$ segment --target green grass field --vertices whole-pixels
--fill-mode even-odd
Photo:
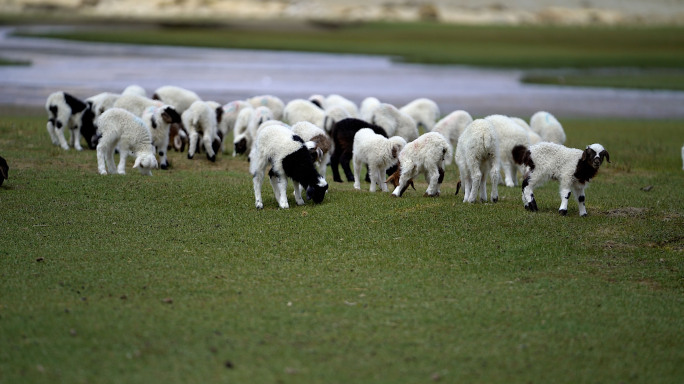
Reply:
[[[129,25],[123,28],[104,21],[105,28],[56,32],[40,35],[87,41],[118,42],[138,44],[184,45],[189,46],[374,54],[389,55],[403,61],[432,64],[451,64],[532,69],[567,69],[561,76],[525,77],[524,81],[556,84],[678,90],[684,89],[684,28],[678,26],[666,27],[643,27],[632,26],[608,27],[500,26],[464,26],[436,23],[375,23],[331,25],[311,23],[233,23],[227,21],[220,23],[214,22],[204,25],[200,22],[192,23]],[[601,73],[575,70],[603,68]],[[629,78],[622,73],[625,68],[632,70]]]
[[[162,382],[300,383],[567,382],[680,383],[684,378],[684,177],[679,149],[684,141],[683,121],[563,120],[569,146],[580,147],[599,141],[609,150],[612,164],[605,164],[587,192],[588,217],[580,218],[574,201],[566,218],[558,215],[558,185],[552,181],[535,192],[541,211],[532,214],[523,209],[519,188],[500,187],[501,201],[496,204],[463,204],[462,195],[454,196],[457,168],[449,166],[440,198],[422,198],[426,184],[421,180],[401,198],[353,190],[351,183],[333,183],[323,204],[289,208],[280,211],[269,187],[264,186],[264,210],[256,211],[247,161],[224,154],[214,164],[199,156],[189,161],[184,154],[171,153],[172,168],[144,178],[129,166],[127,176],[98,176],[94,151],[64,151],[50,143],[43,117],[4,115],[0,120],[0,153],[10,164],[10,177],[0,189],[0,382],[137,383]]]

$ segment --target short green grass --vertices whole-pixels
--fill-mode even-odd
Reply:
[[[246,160],[225,154],[212,163],[201,157],[189,161],[184,154],[171,153],[172,168],[145,178],[129,167],[127,176],[98,176],[94,151],[64,151],[50,144],[43,117],[7,116],[0,118],[0,153],[10,164],[10,177],[0,189],[0,382],[92,382],[111,383],[187,382],[286,383],[575,382],[678,383],[684,379],[684,205],[680,147],[684,140],[682,121],[563,120],[570,147],[602,142],[610,153],[612,164],[605,164],[587,192],[588,217],[580,218],[574,201],[566,218],[558,215],[558,186],[553,181],[536,191],[540,212],[524,211],[519,188],[501,187],[499,204],[465,204],[454,194],[457,169],[449,165],[441,198],[422,198],[426,184],[421,180],[400,199],[353,189],[350,183],[333,183],[323,204],[278,208],[270,188],[264,187],[265,209],[256,211]]]
[[[407,62],[434,64],[452,64],[529,69],[548,68],[586,68],[679,69],[679,73],[666,79],[654,77],[650,71],[635,71],[628,77],[619,73],[595,75],[590,73],[571,77],[579,85],[633,87],[653,89],[684,89],[684,79],[680,70],[684,67],[684,29],[680,26],[647,27],[643,26],[599,26],[583,27],[531,26],[466,26],[436,23],[370,23],[333,25],[310,23],[238,23],[227,21],[202,26],[202,22],[183,24],[137,25],[114,29],[108,22],[106,28],[55,32],[42,35],[78,40],[146,44],[179,45],[213,47],[374,54],[388,55]],[[573,84],[566,75],[562,80],[555,76],[542,79],[530,76],[526,81],[559,84]]]

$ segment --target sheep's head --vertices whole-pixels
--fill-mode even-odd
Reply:
[[[395,188],[400,185],[399,184],[400,177],[401,173],[401,163],[397,161],[396,170],[386,179],[386,183],[391,183]],[[410,185],[415,191],[415,187],[412,179],[409,179],[407,182],[405,187],[400,192],[400,197],[404,192]]]
[[[97,135],[97,128],[95,124],[95,119],[96,117],[91,107],[86,107],[81,114],[80,123],[79,129],[81,134],[85,139],[89,148],[92,149],[96,149],[99,138]]]
[[[317,204],[322,202],[325,196],[328,189],[328,185],[324,178],[319,176],[317,184],[308,186],[306,192],[307,199],[312,200]]]
[[[133,166],[133,168],[139,168],[139,170],[142,175],[151,176],[151,170],[158,167],[158,163],[153,153],[147,153],[149,154],[144,154],[137,157]]]
[[[171,106],[167,105],[163,107],[162,106],[162,111],[161,116],[165,123],[170,124],[176,123],[177,124],[181,124],[181,117],[176,110],[176,109]]]
[[[582,161],[585,161],[595,169],[598,170],[602,163],[605,157],[609,164],[610,162],[609,154],[601,144],[596,143],[591,145],[587,146],[582,156]]]
[[[189,142],[187,134],[180,123],[171,123],[169,127],[169,143],[171,143],[176,151],[183,152],[185,148],[185,145]]]
[[[246,152],[247,148],[247,141],[244,137],[234,142],[234,150],[236,154],[242,154]]]

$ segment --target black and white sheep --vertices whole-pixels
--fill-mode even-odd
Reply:
[[[522,199],[526,209],[532,211],[539,211],[534,195],[534,189],[550,179],[559,180],[561,203],[559,210],[560,215],[567,215],[568,203],[571,194],[574,193],[579,206],[579,216],[587,216],[584,191],[590,181],[597,173],[604,159],[610,163],[609,154],[602,145],[597,143],[587,146],[584,151],[579,149],[569,148],[559,144],[544,142],[528,147],[520,146],[513,148],[513,156],[516,162],[525,165],[526,169],[522,186]]]
[[[314,159],[314,163],[320,175],[325,179],[328,162],[329,163],[332,152],[332,141],[322,128],[316,126],[309,122],[298,122],[291,127],[292,131],[306,142],[312,141],[316,145],[316,149],[320,151],[320,157],[318,154]]]
[[[496,129],[492,123],[485,119],[477,119],[468,125],[460,137],[456,148],[455,161],[458,166],[461,180],[464,188],[464,202],[475,203],[478,193],[482,202],[487,201],[486,180],[488,174],[491,180],[491,202],[498,202],[499,156],[499,147]]]
[[[531,129],[541,137],[543,141],[550,142],[563,145],[566,140],[566,135],[560,122],[551,113],[544,111],[539,111],[532,115],[530,122]]]
[[[429,197],[438,197],[440,194],[440,190],[445,174],[445,162],[446,158],[452,155],[451,146],[443,136],[436,132],[429,132],[422,135],[415,140],[406,144],[399,155],[397,170],[386,180],[391,183],[396,187],[392,193],[394,197],[401,197],[410,184],[412,186],[412,179],[421,173],[424,173],[428,186],[424,196]]]
[[[370,181],[370,192],[375,192],[378,184],[383,192],[388,192],[385,174],[388,169],[397,163],[399,154],[407,143],[401,136],[395,136],[388,138],[374,132],[369,128],[363,128],[358,131],[354,137],[353,145],[354,189],[361,190],[360,180],[361,168],[364,163],[367,164]]]
[[[159,157],[159,164],[160,168],[166,170],[169,165],[167,155],[169,145],[170,131],[172,124],[181,124],[181,117],[173,107],[169,105],[164,105],[160,107],[149,106],[143,113],[141,117],[150,131],[153,145]]]
[[[333,141],[333,152],[330,159],[331,170],[333,174],[333,180],[337,182],[343,182],[340,175],[338,166],[341,164],[343,170],[348,181],[354,181],[354,176],[349,164],[353,156],[354,135],[362,128],[370,128],[375,133],[388,138],[386,131],[381,127],[356,118],[349,118],[341,120],[334,124],[331,132],[331,136]]]
[[[418,98],[399,108],[400,111],[412,117],[417,125],[417,129],[422,126],[424,130],[431,131],[440,116],[440,110],[438,105],[432,100],[425,98]]]
[[[187,157],[191,160],[201,144],[204,147],[208,159],[213,162],[216,160],[216,152],[220,147],[220,138],[218,134],[218,119],[217,114],[222,114],[222,110],[221,106],[212,108],[211,104],[204,101],[198,100],[182,113],[181,118],[183,125],[188,132],[189,144]],[[201,143],[200,145],[200,135],[201,137]]]
[[[66,92],[56,92],[49,95],[46,101],[45,107],[48,115],[47,130],[53,144],[61,146],[64,150],[68,150],[70,145],[81,152],[82,148],[80,140],[81,136],[85,139],[87,144],[90,149],[95,149],[97,142],[97,133],[96,126],[94,122],[95,116],[88,103],[81,100]],[[68,144],[64,132],[67,128],[70,132],[70,137]]]
[[[280,208],[285,209],[289,208],[286,191],[288,178],[292,179],[294,186],[294,194],[297,205],[304,205],[305,201],[301,198],[300,185],[306,189],[306,197],[317,203],[322,203],[328,188],[327,182],[316,170],[310,152],[315,146],[312,142],[305,143],[300,137],[296,135],[287,127],[277,124],[269,124],[260,129],[255,140],[255,144],[250,161],[250,173],[252,174],[256,208],[262,210],[263,206],[261,190],[266,169],[270,164],[271,168],[268,173],[275,197],[279,204]]]
[[[155,157],[151,134],[145,123],[141,118],[126,110],[119,108],[112,108],[99,115],[97,123],[101,136],[97,146],[97,154],[98,170],[100,174],[125,174],[125,166],[127,155],[132,154],[136,157],[133,168],[139,168],[142,175],[151,175],[151,169],[157,168],[158,163]],[[120,156],[120,160],[117,169],[114,165],[114,151],[118,147]]]

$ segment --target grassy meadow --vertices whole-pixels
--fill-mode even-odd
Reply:
[[[680,147],[684,140],[683,121],[563,120],[569,146],[580,147],[599,141],[609,150],[612,164],[605,163],[587,193],[588,217],[579,218],[576,203],[571,201],[567,218],[558,215],[558,183],[550,182],[535,192],[540,212],[525,212],[518,188],[501,187],[499,203],[464,204],[462,192],[455,197],[456,165],[448,166],[441,198],[423,198],[426,183],[422,179],[401,198],[353,189],[351,183],[332,183],[324,203],[297,207],[290,193],[290,210],[280,210],[267,183],[264,187],[264,210],[256,211],[246,159],[225,154],[212,164],[201,155],[190,161],[181,153],[170,153],[171,169],[143,177],[128,164],[127,175],[97,175],[95,151],[64,151],[51,144],[41,115],[4,113],[0,121],[0,153],[10,164],[10,177],[0,188],[0,382],[138,383],[163,382],[297,383],[568,382],[680,383],[684,377],[684,205]]]

